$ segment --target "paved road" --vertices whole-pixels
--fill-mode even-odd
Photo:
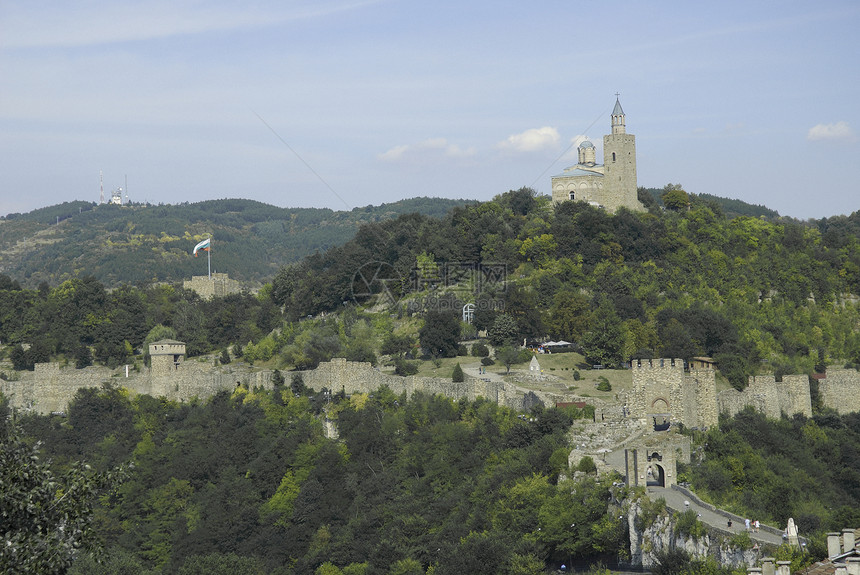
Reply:
[[[709,526],[734,533],[745,531],[745,525],[739,521],[734,521],[731,529],[727,525],[727,518],[707,508],[697,505],[693,500],[689,500],[684,494],[679,491],[670,488],[648,487],[648,494],[653,499],[664,498],[669,508],[679,511],[691,509],[697,512],[701,521]],[[762,530],[756,533],[751,532],[750,536],[753,540],[778,546],[782,543],[782,537]],[[689,501],[689,507],[685,506],[685,501]]]

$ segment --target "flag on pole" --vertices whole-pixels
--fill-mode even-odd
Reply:
[[[210,251],[211,238],[207,238],[207,239],[202,241],[195,246],[193,251],[193,255],[197,258],[197,251]]]

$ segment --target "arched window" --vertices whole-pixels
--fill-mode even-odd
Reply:
[[[569,199],[571,200],[575,200],[575,193],[576,192],[572,191],[570,192],[569,193]]]

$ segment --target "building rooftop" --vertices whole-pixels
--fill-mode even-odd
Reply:
[[[602,177],[605,175],[599,172],[581,168],[577,165],[566,169],[563,173],[551,177],[556,178],[561,177],[582,176],[595,176]],[[602,164],[595,164],[594,167],[602,167]]]

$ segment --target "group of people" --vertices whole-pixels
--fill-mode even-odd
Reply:
[[[745,519],[745,527],[747,531],[751,531],[757,533],[760,531],[760,524],[759,519],[751,522],[750,519]],[[729,521],[729,527],[731,527],[731,521]]]

